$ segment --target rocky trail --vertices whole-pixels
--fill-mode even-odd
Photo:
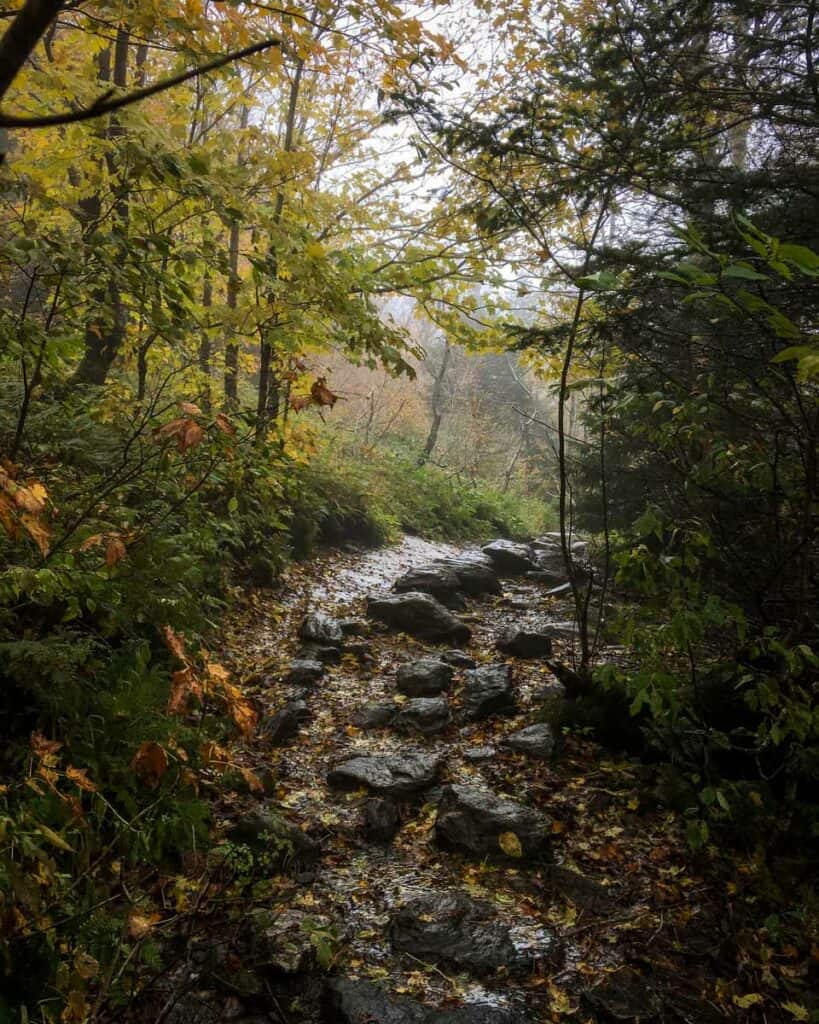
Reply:
[[[260,593],[227,633],[226,652],[262,713],[258,737],[243,749],[233,784],[224,785],[217,805],[226,849],[250,878],[240,901],[231,905],[229,926],[207,919],[190,938],[173,983],[182,995],[164,1003],[163,1020],[179,1023],[226,1020],[360,1024],[518,1024],[565,1019],[604,1021],[699,1021],[725,1018],[699,994],[719,955],[719,927],[705,881],[692,874],[680,824],[641,797],[639,763],[612,755],[558,726],[564,691],[546,661],[569,662],[573,623],[553,537],[530,548],[503,542],[468,551],[407,537],[398,547],[366,553],[335,553],[289,571],[278,594]],[[241,867],[249,851],[254,867]]]

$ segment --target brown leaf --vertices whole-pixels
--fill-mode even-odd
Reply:
[[[126,547],[122,539],[119,535],[111,535],[107,545],[106,551],[105,562],[108,567],[112,567],[125,557],[127,552]]]
[[[184,714],[187,709],[187,701],[189,696],[194,696],[201,701],[203,694],[201,683],[189,665],[173,674],[170,694],[167,709],[168,714]]]
[[[156,912],[149,913],[135,908],[131,912],[128,919],[128,931],[131,938],[136,939],[142,939],[161,919],[161,915]]]
[[[20,517],[20,523],[38,547],[43,557],[47,556],[50,549],[50,540],[53,533],[48,526],[41,521],[37,515],[29,512],[24,512]]]
[[[242,766],[238,766],[238,770],[247,784],[251,793],[264,793],[264,788],[262,783],[259,779],[251,770]]]
[[[13,503],[9,497],[4,493],[0,493],[0,521],[8,536],[16,540],[19,536],[19,526],[16,517]]]
[[[215,416],[214,422],[215,426],[221,431],[229,436],[234,436],[237,432],[236,428],[224,414],[220,413]]]
[[[183,401],[179,403],[181,410],[189,416],[196,416],[203,415],[201,408],[197,405],[193,403]]]
[[[181,417],[168,422],[161,426],[154,428],[154,436],[159,437],[175,437],[183,433],[187,424],[190,422],[187,418]]]
[[[87,770],[76,768],[69,765],[66,769],[66,777],[75,783],[82,790],[93,793],[97,791],[97,786],[87,776]]]
[[[308,408],[314,404],[314,401],[312,395],[306,395],[302,396],[291,396],[289,402],[291,409],[296,412],[300,412]]]
[[[187,420],[184,431],[180,433],[178,440],[178,448],[181,453],[200,444],[204,436],[204,431],[202,427],[193,420]]]
[[[104,534],[95,534],[88,537],[80,544],[78,549],[80,552],[84,552],[95,546],[96,546],[104,542],[105,536]]]
[[[44,758],[48,755],[54,755],[64,746],[61,742],[54,740],[48,740],[39,730],[32,733],[30,740],[30,745],[35,755],[40,758]]]
[[[335,394],[326,387],[326,378],[320,377],[314,383],[311,388],[311,394],[315,402],[322,406],[328,406],[332,407],[339,400],[339,396]]]
[[[140,746],[131,762],[131,768],[140,779],[151,788],[155,788],[168,769],[168,760],[166,752],[161,745],[152,741],[145,741]]]
[[[175,632],[170,625],[163,626],[163,632],[166,645],[172,654],[182,661],[186,661],[186,655],[183,641]]]

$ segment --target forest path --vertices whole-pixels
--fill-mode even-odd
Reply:
[[[252,993],[242,1007],[268,1007],[265,1019],[297,1022],[511,1024],[557,1020],[581,1010],[583,1020],[707,1020],[710,1010],[697,999],[709,960],[703,937],[714,927],[703,881],[692,874],[680,823],[641,800],[638,762],[610,756],[578,737],[556,734],[556,757],[541,759],[505,747],[505,737],[539,720],[544,705],[561,691],[543,658],[512,658],[498,652],[495,641],[511,627],[536,631],[571,618],[568,603],[549,596],[544,584],[520,577],[502,577],[502,594],[472,598],[458,616],[473,632],[460,650],[478,665],[510,665],[514,706],[479,720],[466,720],[464,704],[472,677],[460,666],[441,697],[454,717],[432,736],[363,722],[361,710],[376,703],[399,714],[412,701],[395,687],[399,665],[439,657],[455,645],[424,642],[365,619],[366,595],[388,590],[404,571],[434,558],[460,558],[460,549],[407,537],[399,546],[366,553],[333,553],[288,570],[277,593],[257,593],[242,621],[233,622],[226,645],[236,668],[265,667],[252,678],[252,693],[264,711],[260,739],[246,749],[245,767],[273,779],[272,806],[283,808],[317,844],[318,861],[270,878],[257,905],[270,912],[265,919],[266,994]],[[434,828],[438,806],[449,784],[480,788],[529,808],[547,830],[554,863],[546,863],[506,830],[490,856],[443,848]],[[440,760],[437,778],[401,795],[327,785],[328,774],[351,758],[408,754]],[[311,611],[358,621],[339,661],[306,689],[288,677],[299,648],[298,626]],[[227,825],[257,820],[265,801],[228,792],[220,810]],[[309,965],[315,950],[329,965],[330,981]],[[299,723],[278,732],[286,708],[297,708]],[[556,639],[553,657],[568,661],[567,641]],[[396,809],[399,821],[394,839],[384,842],[392,827]]]

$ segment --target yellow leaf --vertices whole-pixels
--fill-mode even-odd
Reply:
[[[41,824],[37,828],[38,832],[53,845],[64,851],[74,853],[74,849],[69,845],[63,837],[45,825]]]
[[[512,831],[501,833],[498,838],[498,842],[501,849],[507,856],[518,858],[522,857],[523,851],[519,837]]]
[[[794,1002],[781,1003],[781,1007],[793,1016],[798,1021],[808,1021],[810,1016],[809,1011],[803,1006]]]
[[[155,912],[149,913],[135,909],[131,911],[128,920],[128,931],[130,936],[135,939],[140,939],[146,935],[160,919],[160,914]]]
[[[66,777],[75,783],[81,789],[88,792],[96,792],[97,788],[93,782],[87,777],[87,769],[79,769],[69,765],[66,769]]]
[[[762,1004],[764,1001],[764,997],[758,993],[749,993],[742,996],[733,996],[733,1001],[735,1005],[741,1008],[748,1008],[752,1006]]]

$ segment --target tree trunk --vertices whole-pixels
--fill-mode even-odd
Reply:
[[[451,352],[451,347],[448,341],[445,341],[444,353],[438,371],[435,376],[432,397],[432,405],[433,417],[426,443],[418,461],[418,466],[423,466],[431,457],[437,443],[440,428],[444,413],[442,408],[443,388]]]
[[[238,365],[239,345],[230,327],[225,342],[224,391],[225,406],[232,410],[238,408]],[[228,247],[228,276],[226,294],[226,303],[229,310],[236,311],[240,286],[239,263],[240,223],[234,219],[231,224]],[[240,130],[247,128],[249,108],[248,104],[243,104],[240,118]],[[240,150],[237,156],[237,166],[240,167],[244,164],[242,154]]]
[[[203,409],[206,414],[210,414],[212,406],[211,385],[211,340],[208,326],[204,325],[202,331],[199,348],[199,369],[202,376],[202,382],[200,400]],[[212,282],[209,272],[206,268],[203,280],[202,299],[202,304],[207,316],[212,304],[213,293]]]

